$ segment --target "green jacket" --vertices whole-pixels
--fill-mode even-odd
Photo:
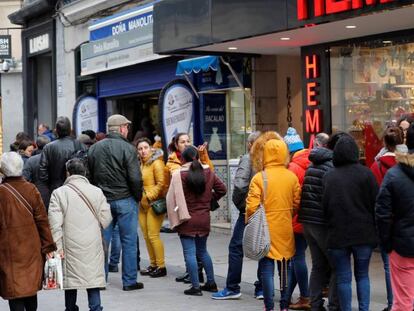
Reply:
[[[134,146],[118,133],[110,132],[104,140],[98,142],[90,147],[88,154],[88,159],[92,183],[101,189],[105,195],[108,201],[123,199],[133,196],[139,203],[142,195],[142,180],[140,168],[136,152]]]

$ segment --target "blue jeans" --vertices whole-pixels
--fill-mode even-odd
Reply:
[[[193,287],[198,288],[200,287],[198,269],[197,258],[199,258],[203,264],[207,277],[207,282],[215,282],[214,277],[214,273],[213,264],[210,256],[207,250],[207,236],[203,237],[198,237],[180,236],[181,243],[183,248],[183,252],[187,270],[190,276],[191,282]]]
[[[99,288],[93,288],[91,289],[87,289],[88,299],[89,310],[92,311],[99,311],[103,310],[102,306],[101,305],[100,292]],[[77,291],[78,290],[75,289],[71,290],[65,290],[65,311],[79,311],[79,309],[77,305],[76,306],[77,296]]]
[[[290,267],[288,277],[288,284],[287,297],[289,302],[297,284],[299,285],[300,293],[300,297],[309,297],[308,269],[307,269],[305,253],[307,247],[307,243],[305,239],[303,234],[295,233],[295,241],[296,251],[294,256],[290,262]]]
[[[116,224],[113,230],[113,231],[111,239],[111,246],[110,257],[109,266],[116,266],[118,265],[120,261],[121,249],[121,242],[119,232],[119,228],[118,224]],[[139,239],[137,236],[137,265],[139,268],[140,262],[140,254],[139,243]]]
[[[226,288],[234,292],[239,293],[242,273],[243,257],[243,235],[245,227],[245,214],[240,213],[234,228],[232,237],[229,245],[228,268],[226,283]],[[262,291],[262,284],[260,280],[260,270],[258,266],[257,275],[258,281],[255,282],[255,293]]]
[[[382,260],[383,260],[385,276],[386,285],[387,299],[387,303],[389,308],[391,308],[393,303],[393,296],[390,275],[389,257],[388,255],[384,250],[382,247],[380,247]]]
[[[369,311],[370,295],[369,264],[373,248],[368,245],[361,245],[359,246],[355,246],[339,249],[328,249],[329,254],[332,259],[332,262],[336,271],[337,283],[337,293],[341,311],[351,311],[352,297],[352,280],[351,253],[354,260],[354,272],[356,283],[358,302],[360,311]]]
[[[134,197],[129,197],[129,198],[111,201],[110,204],[113,221],[104,232],[104,236],[108,245],[110,242],[113,230],[117,224],[119,228],[122,252],[122,278],[123,286],[127,286],[134,285],[137,281],[137,238],[138,216],[138,207]],[[108,261],[105,264],[105,272],[108,273]]]
[[[274,292],[275,288],[274,283],[274,272],[275,260],[271,259],[266,256],[259,261],[259,265],[261,270],[261,277],[263,288],[265,311],[274,310]],[[286,288],[281,288],[280,309],[287,309],[288,307],[287,292]],[[279,274],[279,278],[283,277],[282,265],[280,261],[277,261],[277,265]]]

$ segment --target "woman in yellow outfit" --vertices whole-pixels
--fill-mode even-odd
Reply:
[[[259,261],[259,265],[263,286],[265,310],[274,310],[274,273],[275,261],[277,261],[281,282],[281,291],[280,310],[284,311],[289,309],[286,294],[287,261],[295,255],[295,244],[292,223],[293,216],[299,206],[301,193],[300,185],[297,176],[286,168],[289,160],[289,154],[287,146],[281,137],[275,132],[266,132],[259,137],[255,142],[251,150],[251,156],[253,168],[257,173],[253,178],[250,184],[248,196],[246,200],[246,220],[256,211],[262,201],[264,193],[266,190],[265,196],[264,207],[269,229],[271,244],[270,250],[266,257]],[[267,179],[267,186],[265,190],[262,171],[265,172]]]
[[[186,133],[177,133],[173,138],[171,142],[168,147],[168,151],[170,152],[166,165],[166,169],[167,171],[166,176],[171,177],[174,171],[181,168],[182,164],[181,154],[187,146],[191,146],[190,136]],[[214,172],[214,167],[211,161],[208,156],[207,143],[202,144],[204,145],[198,146],[199,158],[202,164],[209,165],[210,169]],[[189,274],[186,271],[184,274],[176,278],[177,282],[191,283]],[[199,278],[200,282],[204,282],[204,277],[202,271],[202,264],[198,257],[197,259],[199,271]]]
[[[165,182],[164,171],[165,167],[164,162],[160,159],[162,155],[162,150],[158,148],[155,152],[151,147],[151,142],[146,138],[141,138],[135,143],[141,164],[141,170],[143,181],[143,195],[141,201],[141,206],[139,210],[139,222],[146,244],[150,260],[150,266],[145,270],[141,270],[141,275],[148,275],[152,277],[161,277],[166,276],[167,272],[165,267],[164,248],[163,242],[160,238],[160,229],[164,219],[165,214],[159,215],[155,214],[149,203],[164,197]]]

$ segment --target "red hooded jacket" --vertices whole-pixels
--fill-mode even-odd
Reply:
[[[395,154],[390,152],[387,152],[377,160],[376,159],[372,165],[371,164],[371,169],[379,185],[381,185],[382,182],[384,177],[388,170],[396,164]]]

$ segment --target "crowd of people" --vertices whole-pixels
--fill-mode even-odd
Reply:
[[[159,278],[167,276],[163,242],[159,232],[167,214],[171,229],[179,235],[187,271],[175,281],[191,284],[184,294],[198,297],[209,291],[214,300],[237,299],[241,297],[243,254],[243,234],[247,222],[260,205],[264,206],[270,238],[270,251],[258,262],[254,296],[263,300],[265,311],[275,310],[275,288],[280,290],[279,310],[335,310],[350,311],[352,302],[352,256],[359,310],[368,311],[370,302],[369,264],[373,251],[378,245],[383,259],[388,303],[384,310],[413,311],[414,290],[414,125],[408,117],[399,125],[389,125],[383,135],[384,146],[370,168],[362,164],[358,147],[352,136],[343,132],[316,135],[312,149],[306,148],[296,130],[290,127],[284,137],[275,132],[252,132],[247,139],[248,153],[241,157],[233,183],[232,201],[239,211],[229,246],[228,269],[225,287],[219,290],[215,280],[213,263],[207,249],[207,241],[210,231],[210,213],[227,191],[226,186],[215,173],[205,145],[193,146],[187,133],[177,133],[168,147],[169,154],[166,158],[159,143],[146,138],[138,138],[132,144],[127,140],[131,122],[123,115],[111,115],[107,121],[108,134],[86,131],[74,139],[69,118],[59,117],[52,132],[46,124],[39,125],[36,143],[26,133],[19,133],[8,151],[1,156],[0,212],[0,296],[9,301],[10,310],[37,310],[37,293],[42,286],[43,266],[46,258],[62,257],[66,311],[77,310],[77,289],[87,289],[90,311],[103,310],[99,291],[105,288],[109,272],[118,272],[118,258],[122,258],[122,290],[129,291],[144,289],[144,284],[137,281],[138,275]],[[142,231],[149,257],[149,267],[140,268],[138,225]],[[309,274],[306,262],[306,251],[309,246],[312,266]],[[292,301],[292,295],[297,285],[300,295],[297,301]],[[275,266],[279,275],[279,286],[274,285]]]

